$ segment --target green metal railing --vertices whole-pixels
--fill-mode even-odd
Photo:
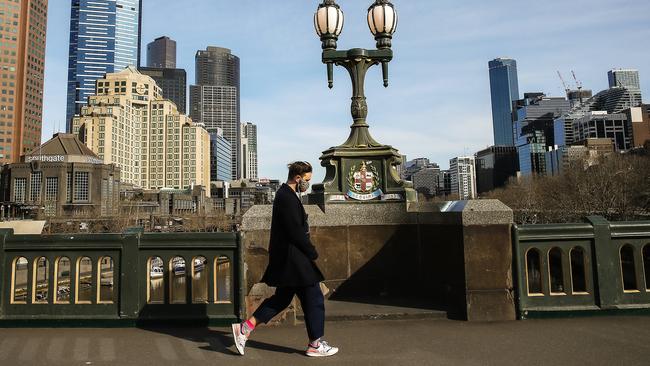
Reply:
[[[173,322],[179,324],[225,324],[241,318],[243,307],[242,274],[243,267],[240,235],[233,233],[143,233],[138,229],[119,234],[16,235],[10,230],[0,230],[0,325],[45,323],[86,324],[111,322],[122,325]]]
[[[518,311],[520,319],[539,315],[611,310],[650,309],[650,222],[609,222],[601,217],[588,217],[588,223],[515,226],[513,230]]]

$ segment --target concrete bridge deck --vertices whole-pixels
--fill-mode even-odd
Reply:
[[[337,365],[500,365],[650,365],[650,317],[612,317],[603,318],[559,319],[493,323],[473,323],[436,319],[353,321],[331,322],[327,324],[327,338],[342,348],[340,354],[330,359],[315,360],[302,356],[305,334],[303,326],[262,327],[256,331],[247,348],[247,355],[243,357],[235,354],[228,328],[174,329],[25,329],[0,329],[0,365],[225,365],[311,365],[315,363]]]

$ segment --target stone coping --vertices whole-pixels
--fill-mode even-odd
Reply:
[[[354,203],[325,205],[325,212],[318,205],[306,205],[305,209],[309,217],[310,226],[316,227],[343,226],[401,225],[431,224],[446,225],[461,224],[465,226],[474,225],[512,224],[514,219],[512,210],[500,201],[496,200],[471,200],[469,201],[456,201],[429,203],[367,203]],[[257,205],[250,208],[243,217],[242,226],[244,231],[269,230],[271,226],[272,205]]]

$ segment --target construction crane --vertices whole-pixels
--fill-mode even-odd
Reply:
[[[574,71],[572,70],[571,72],[573,77],[576,84],[577,90],[580,91],[582,90],[583,86],[582,82],[578,80]]]
[[[570,88],[568,86],[559,70],[558,69],[557,73],[563,85],[565,91],[568,97],[569,91],[570,93]]]
[[[575,82],[578,91],[580,103],[581,105],[583,102],[583,94],[582,92],[583,86],[582,82],[578,80],[574,71],[572,70],[571,72]]]

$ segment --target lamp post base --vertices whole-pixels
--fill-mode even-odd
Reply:
[[[317,184],[313,186],[312,192],[308,197],[309,204],[325,205],[330,204],[340,204],[348,202],[362,203],[367,202],[417,202],[417,195],[411,183],[401,179],[396,168],[402,164],[402,157],[392,146],[384,145],[371,147],[352,147],[338,146],[326,150],[320,158],[322,166],[326,168],[326,175],[322,184]]]

